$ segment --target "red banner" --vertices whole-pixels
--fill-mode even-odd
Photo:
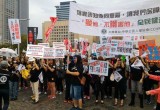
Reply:
[[[47,43],[49,39],[49,37],[53,29],[55,24],[58,19],[57,17],[50,17],[51,22],[52,20],[52,25],[50,26],[45,34],[45,42]]]

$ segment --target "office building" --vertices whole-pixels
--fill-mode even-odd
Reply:
[[[27,27],[29,27],[29,0],[17,0],[18,2],[18,17],[20,20],[20,22],[21,34],[26,35],[27,35]]]
[[[22,19],[27,18],[29,18],[29,0],[0,0],[0,44],[5,43],[11,43],[10,34],[8,24],[8,19],[15,18],[21,19],[24,18]],[[22,29],[22,35],[23,33],[25,34],[28,32],[26,31],[27,32],[23,31],[23,27],[26,27],[27,30],[28,25],[27,25],[28,23],[24,25],[22,23],[21,29],[22,27],[21,31]]]
[[[60,2],[60,6],[55,6],[56,8],[56,14],[58,18],[58,21],[67,20],[69,19],[69,14],[70,4],[71,2],[75,2],[76,4],[76,1],[68,1],[64,2]]]

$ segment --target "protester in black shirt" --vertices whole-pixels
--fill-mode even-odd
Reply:
[[[40,64],[40,74],[42,74],[43,80],[42,82],[40,78],[40,93],[44,92],[42,93],[47,94],[47,72],[46,74],[47,70],[46,63],[44,59],[41,59]]]
[[[13,62],[10,69],[11,74],[10,83],[10,97],[12,101],[15,100],[17,100],[18,94],[19,83],[19,79],[20,75],[18,69],[18,65],[16,61],[13,61]]]
[[[8,68],[8,63],[7,65],[6,61],[1,61],[0,66],[1,64],[0,73],[0,110],[7,110],[9,105],[9,85],[10,73],[7,68]],[[4,104],[2,107],[2,102],[4,102]]]
[[[64,66],[62,62],[62,59],[57,59],[56,62],[56,72],[57,78],[56,82],[57,94],[60,94],[60,96],[63,92],[63,85],[62,81],[63,83],[64,73]]]
[[[39,83],[39,76],[38,78],[39,74],[39,68],[37,64],[36,63],[35,59],[31,57],[28,59],[28,60],[31,65],[32,69],[31,67],[30,74],[30,80],[32,89],[34,102],[33,103],[35,104],[39,102],[39,89],[38,91]]]
[[[115,72],[117,72],[117,74],[121,75],[122,78],[118,80],[119,79],[116,79],[115,84],[115,94],[114,99],[115,97],[115,101],[114,105],[116,106],[118,103],[119,93],[120,95],[120,101],[121,99],[120,106],[122,107],[124,103],[124,99],[125,89],[125,67],[123,61],[119,58],[117,58],[117,61],[115,65],[114,66]]]
[[[47,70],[48,84],[48,91],[49,89],[51,93],[52,94],[48,95],[48,98],[52,99],[56,98],[56,89],[55,85],[56,77],[56,71],[55,64],[55,60],[49,59],[51,60],[48,60],[47,66]]]
[[[136,84],[138,87],[139,96],[140,102],[140,108],[143,108],[143,89],[142,89],[144,74],[144,70],[142,66],[133,66],[132,64],[136,65],[137,63],[138,65],[139,61],[143,62],[142,59],[143,58],[137,57],[133,57],[135,58],[131,58],[130,61],[130,67],[131,73],[130,71],[131,85],[131,101],[129,105],[130,106],[134,106],[135,104],[135,98]]]
[[[80,80],[82,77],[83,70],[83,66],[81,56],[77,55],[75,56],[74,57],[74,66],[69,69],[71,70],[67,70],[66,73],[72,75],[71,85],[71,89],[69,90],[71,90],[70,94],[73,99],[73,103],[74,107],[70,110],[78,109],[77,108],[80,110],[82,109],[82,86],[80,82]]]
[[[153,80],[148,77],[145,77],[143,85],[144,86],[145,94],[147,90],[148,91],[152,89],[153,85],[159,83],[157,81]],[[151,62],[148,63],[149,69],[148,73],[152,75],[156,75],[156,71],[159,70],[159,69],[156,64],[157,63]],[[151,104],[151,96],[150,95],[146,95],[146,104]]]
[[[73,57],[71,55],[69,58],[69,62],[68,60],[69,65],[67,65],[67,56],[65,56],[64,60],[64,64],[65,78],[65,82],[66,86],[65,97],[64,103],[71,103],[72,101],[72,99],[70,95],[70,91],[71,83],[72,75],[68,74],[66,74],[67,66],[70,71],[71,69],[74,65],[73,61]]]

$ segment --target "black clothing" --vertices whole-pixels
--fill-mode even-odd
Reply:
[[[7,90],[5,89],[9,90],[9,84],[10,76],[10,72],[9,71],[0,69],[0,90]]]
[[[11,74],[10,81],[14,82],[18,82],[19,80],[19,76],[16,74],[19,74],[19,71],[14,68],[13,68],[10,70]]]
[[[73,76],[72,74],[71,78],[72,76],[71,83],[71,84],[76,85],[81,85],[80,82],[79,78],[81,78],[83,73],[83,65],[74,65],[76,66],[72,67],[70,71],[73,72],[79,72],[79,76]]]
[[[56,80],[56,76],[57,78],[56,73],[55,66],[50,67],[55,70],[52,72],[48,69],[47,72],[48,82],[55,82]]]
[[[0,69],[0,110],[7,110],[9,105],[9,86],[10,72],[9,71]],[[3,108],[2,107],[2,99],[4,103]]]
[[[39,80],[39,76],[40,72],[39,71],[35,69],[31,69],[30,72],[31,78],[30,76],[30,81],[33,82],[37,82]]]
[[[131,80],[136,81],[140,81],[140,80],[142,77],[142,75],[144,71],[143,67],[134,67],[130,66],[131,72]]]

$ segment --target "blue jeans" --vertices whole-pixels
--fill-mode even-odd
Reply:
[[[70,90],[70,94],[71,98],[77,100],[82,99],[82,86],[73,85],[71,84]]]
[[[13,98],[17,98],[18,96],[18,82],[10,82],[12,81],[9,82],[10,88],[10,98],[12,99]]]

